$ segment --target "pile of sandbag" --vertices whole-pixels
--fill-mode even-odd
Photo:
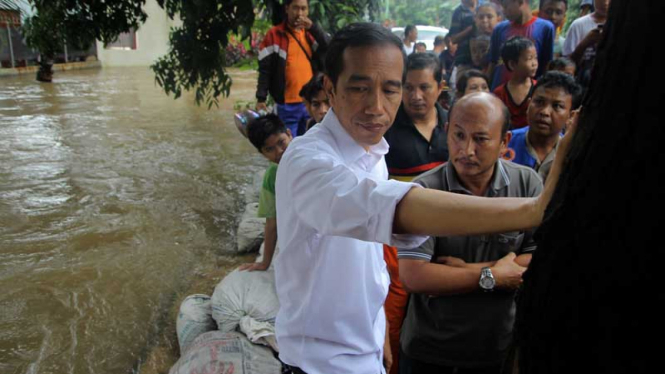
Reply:
[[[281,365],[271,350],[278,351],[275,335],[274,322],[279,306],[275,289],[273,271],[257,271],[253,272],[236,270],[223,279],[216,287],[212,297],[200,294],[188,296],[181,305],[177,321],[177,333],[182,357],[171,370],[169,374],[184,374],[208,372],[221,373],[280,373]]]

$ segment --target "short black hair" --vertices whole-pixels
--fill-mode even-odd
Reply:
[[[414,49],[417,47],[422,46],[424,46],[426,49],[427,47],[427,45],[423,42],[417,42],[416,44],[415,42]]]
[[[560,57],[552,60],[548,63],[546,71],[557,70],[563,70],[567,67],[572,66],[572,67],[576,67],[576,63],[569,58],[565,57]]]
[[[533,41],[527,38],[519,36],[514,36],[505,42],[501,49],[501,57],[506,68],[510,71],[513,71],[509,66],[508,62],[518,62],[519,59],[522,52],[532,47],[535,47]]]
[[[441,35],[437,35],[434,40],[433,45],[436,46],[444,45],[445,43],[445,37]]]
[[[404,30],[404,37],[406,37],[411,31],[415,29],[417,32],[417,29],[415,25],[407,25]]]
[[[266,141],[269,137],[275,134],[287,133],[287,128],[279,117],[276,114],[270,113],[263,116],[261,116],[249,122],[247,129],[247,135],[250,141],[257,149],[260,152]]]
[[[404,79],[406,68],[406,54],[404,53],[402,41],[388,29],[377,24],[365,22],[349,24],[335,33],[329,45],[325,58],[325,73],[335,86],[338,78],[344,68],[343,54],[346,48],[363,47],[367,47],[381,45],[392,45],[399,49],[402,55],[404,68],[402,82]]]
[[[294,1],[292,0],[284,0],[283,6],[286,7],[292,3]],[[309,5],[309,0],[306,0],[308,5]]]
[[[409,55],[407,59],[406,69],[407,73],[413,70],[419,70],[432,69],[434,78],[437,83],[441,83],[443,78],[442,70],[439,58],[435,54],[431,53],[414,53]]]
[[[319,92],[324,90],[323,79],[323,74],[319,73],[311,78],[301,89],[299,93],[300,97],[309,102],[313,101],[312,100]]]
[[[559,88],[571,95],[572,109],[576,109],[579,105],[579,103],[583,89],[575,80],[573,77],[568,74],[558,71],[548,71],[539,78],[533,90],[534,94],[539,88]]]
[[[460,73],[457,78],[456,85],[457,92],[459,97],[463,96],[463,95],[466,90],[468,82],[471,78],[481,78],[485,80],[489,88],[489,80],[487,76],[479,70],[473,69],[469,69]]]
[[[501,133],[501,137],[502,137],[507,133],[510,128],[511,122],[510,123],[511,117],[511,115],[509,110],[505,104],[500,100],[498,100],[501,106],[503,123],[502,122]],[[454,107],[455,109],[455,104],[453,104],[450,109],[448,114],[448,118],[451,119],[452,117]],[[487,93],[490,94],[491,96],[491,93]]]
[[[545,6],[544,5],[550,2],[563,2],[567,10],[568,8],[568,0],[540,0],[539,9],[541,9]]]

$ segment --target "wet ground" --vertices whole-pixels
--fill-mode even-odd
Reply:
[[[232,119],[234,101],[253,99],[256,77],[253,72],[234,72],[233,95],[211,110],[195,106],[191,97],[170,99],[154,83],[154,75],[145,67],[58,72],[52,84],[41,84],[26,76],[0,79],[0,373],[106,373],[149,372],[167,364],[178,347],[173,347],[175,315],[179,301],[191,291],[211,291],[215,281],[242,259],[226,254],[235,247],[235,231],[244,202],[244,194],[254,175],[263,169],[267,163],[235,129]]]

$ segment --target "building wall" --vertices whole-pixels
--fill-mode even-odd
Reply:
[[[148,16],[146,22],[136,31],[137,41],[137,50],[129,50],[105,49],[102,42],[97,41],[97,57],[103,66],[148,66],[152,64],[160,57],[164,55],[168,52],[168,41],[170,28],[174,26],[178,26],[178,22],[170,20],[164,10],[157,4],[155,0],[147,0],[144,9]]]

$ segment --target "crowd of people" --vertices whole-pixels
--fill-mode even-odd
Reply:
[[[281,360],[292,373],[499,373],[509,350],[515,313],[515,297],[537,245],[533,237],[557,181],[569,137],[563,135],[574,130],[576,111],[591,76],[596,46],[600,39],[610,0],[585,1],[582,6],[591,11],[573,22],[564,38],[563,29],[568,8],[567,0],[541,0],[537,11],[532,11],[529,0],[478,1],[464,0],[454,13],[449,35],[436,38],[433,51],[421,51],[415,26],[407,26],[402,40],[380,25],[369,23],[351,24],[330,37],[308,16],[308,0],[285,0],[286,20],[270,30],[260,46],[257,109],[264,109],[268,93],[276,102],[276,114],[267,114],[251,122],[246,130],[250,142],[271,162],[264,177],[259,204],[259,215],[266,218],[263,262],[243,265],[242,269],[267,270],[274,261],[276,287],[281,307],[275,324]]]

